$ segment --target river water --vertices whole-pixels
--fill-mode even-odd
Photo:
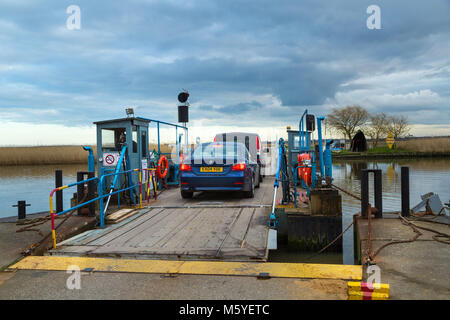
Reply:
[[[442,202],[448,202],[450,198],[450,159],[432,158],[422,159],[409,159],[366,161],[362,160],[333,160],[333,172],[334,184],[356,195],[360,196],[360,171],[363,169],[382,169],[383,212],[401,211],[401,179],[400,171],[402,166],[408,166],[410,169],[410,204],[411,208],[422,200],[420,196],[429,192],[433,192],[439,195]],[[343,203],[343,229],[352,222],[352,216],[361,210],[359,201],[341,192]],[[343,256],[343,264],[353,264],[353,230],[349,229],[344,235],[343,240],[344,251]],[[373,175],[369,175],[369,202],[374,206],[373,191]]]
[[[401,207],[400,190],[400,166],[410,166],[410,195],[411,207],[420,202],[420,195],[430,192],[438,193],[442,201],[447,202],[450,198],[450,159],[441,159],[391,160],[367,161],[363,160],[333,160],[333,172],[334,184],[357,195],[360,195],[360,170],[372,168],[381,169],[383,173],[383,211],[399,211]],[[48,198],[50,192],[54,187],[54,170],[63,169],[63,184],[76,182],[76,171],[87,171],[87,165],[80,164],[76,165],[19,166],[8,166],[0,167],[0,217],[17,216],[17,208],[11,206],[19,200],[25,200],[32,205],[26,209],[28,213],[40,212],[49,210]],[[352,222],[352,215],[360,211],[360,201],[341,193],[343,201],[343,229]],[[343,237],[344,249],[342,262],[346,264],[353,264],[353,233],[351,229]],[[64,197],[64,208],[69,208],[71,197],[66,190]],[[370,191],[374,183],[370,183]],[[373,204],[373,196],[369,201]],[[77,190],[74,187],[72,193]]]

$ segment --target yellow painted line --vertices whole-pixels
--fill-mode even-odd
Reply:
[[[361,280],[362,276],[362,266],[349,265],[314,264],[292,263],[273,263],[251,262],[180,261],[160,260],[145,260],[79,257],[35,256],[29,256],[10,267],[10,269],[41,270],[45,270],[66,271],[69,266],[76,265],[82,270],[86,268],[94,268],[95,271],[102,272],[115,272],[173,274],[216,275],[243,276],[257,276],[261,273],[268,273],[270,277],[293,278],[332,279],[357,280]]]
[[[295,208],[295,205],[294,204],[290,204],[286,205],[277,204],[276,203],[275,208]]]

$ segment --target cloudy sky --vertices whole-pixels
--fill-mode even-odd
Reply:
[[[407,115],[413,126],[414,135],[450,135],[450,2],[446,0],[368,0],[329,1],[307,0],[276,1],[256,0],[192,0],[73,1],[69,0],[45,1],[1,0],[0,11],[0,145],[19,145],[87,143],[96,141],[92,121],[123,117],[125,107],[134,106],[137,115],[173,122],[177,121],[177,94],[183,87],[190,91],[191,135],[210,139],[216,131],[247,128],[261,133],[282,132],[287,125],[296,126],[300,115],[306,107],[316,115],[326,115],[333,107],[358,104],[373,112]],[[367,7],[374,4],[381,8],[381,30],[367,29]],[[66,11],[70,5],[78,5],[81,11],[81,30],[68,30],[66,21],[70,15]]]

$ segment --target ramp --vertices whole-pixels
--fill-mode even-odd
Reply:
[[[102,229],[91,230],[58,244],[57,249],[49,251],[51,255],[62,256],[122,257],[148,259],[215,260],[242,261],[266,261],[268,256],[267,242],[268,234],[267,222],[271,207],[265,203],[265,192],[271,189],[271,182],[267,181],[258,191],[259,195],[253,199],[243,199],[239,197],[230,197],[213,195],[209,198],[199,194],[196,198],[188,200],[181,199],[178,189],[169,190],[163,193],[164,197],[152,206],[146,208],[118,223]]]
[[[252,259],[265,261],[267,257],[267,251],[266,247],[268,229],[264,225],[266,221],[266,208],[190,208],[186,209],[176,208],[168,209],[157,208],[143,210],[133,219],[127,220],[120,224],[100,230],[92,230],[59,244],[57,249],[51,251],[51,255],[119,256],[150,258],[199,259],[222,259],[245,260]]]

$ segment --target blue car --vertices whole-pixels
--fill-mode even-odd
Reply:
[[[194,150],[183,162],[180,166],[180,176],[181,196],[184,198],[192,198],[194,191],[238,191],[243,192],[245,196],[250,198],[254,197],[254,189],[259,187],[260,181],[259,165],[251,156],[244,144],[232,142],[213,142],[200,144]]]

